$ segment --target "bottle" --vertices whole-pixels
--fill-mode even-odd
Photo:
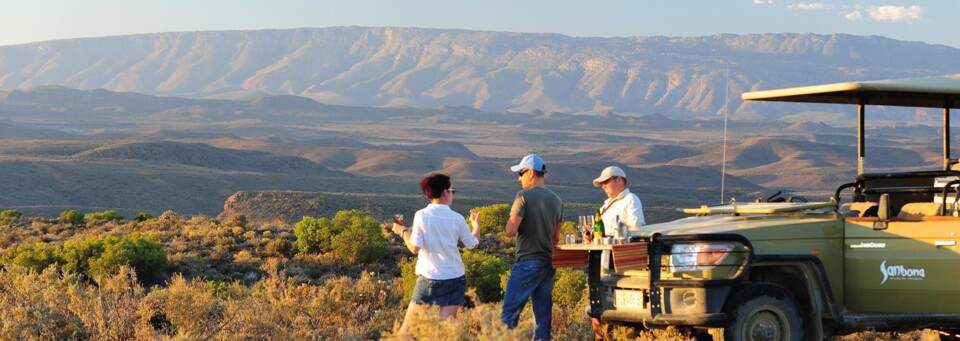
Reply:
[[[613,232],[615,240],[619,240],[623,235],[621,231],[623,226],[622,221],[621,223],[619,215],[616,215],[615,222],[614,230]]]
[[[627,225],[620,221],[619,216],[617,216],[617,230],[618,234],[617,239],[617,244],[622,244],[627,242],[629,238]]]
[[[594,220],[593,232],[594,234],[594,239],[599,239],[604,237],[605,233],[604,224],[602,220],[600,210],[600,206],[597,206],[595,215]]]

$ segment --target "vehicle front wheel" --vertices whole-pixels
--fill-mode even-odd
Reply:
[[[803,321],[799,313],[798,304],[791,294],[780,286],[768,284],[755,284],[742,287],[727,300],[726,309],[730,321],[724,329],[723,335],[725,340],[745,341],[749,340],[782,341],[798,341],[803,339],[804,335]]]

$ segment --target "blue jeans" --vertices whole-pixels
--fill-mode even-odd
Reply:
[[[552,310],[552,292],[554,284],[555,269],[553,268],[551,260],[523,260],[515,263],[512,268],[506,286],[502,307],[501,321],[510,329],[516,328],[520,314],[528,299],[532,299],[533,310],[536,329],[534,339],[539,340],[551,340]]]

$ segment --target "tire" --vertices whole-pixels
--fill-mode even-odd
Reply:
[[[733,295],[729,297],[725,309],[730,319],[723,332],[723,339],[727,341],[752,341],[756,340],[797,341],[804,340],[804,322],[799,313],[798,304],[791,294],[780,286],[768,284],[753,284],[741,288]]]

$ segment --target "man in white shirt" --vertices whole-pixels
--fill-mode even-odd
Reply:
[[[630,232],[640,231],[640,227],[646,224],[640,199],[636,194],[631,193],[627,186],[627,180],[625,172],[620,168],[616,166],[611,166],[604,169],[599,177],[593,180],[593,185],[603,189],[608,198],[604,202],[600,209],[602,219],[606,230],[605,235],[612,236],[617,226],[617,219],[627,227],[628,235],[633,235]]]
[[[608,198],[604,202],[600,209],[606,236],[612,236],[617,227],[617,222],[625,224],[627,228],[627,238],[636,231],[640,231],[640,227],[646,224],[643,213],[640,199],[627,188],[626,174],[622,169],[616,166],[611,166],[604,169],[600,176],[593,180],[593,185],[603,189]],[[597,340],[602,340],[605,327],[601,320],[597,318],[591,318],[591,323]],[[605,272],[610,263],[610,255],[608,251],[604,251],[601,258],[601,263],[606,267],[600,271]],[[583,236],[589,239],[588,233]]]

